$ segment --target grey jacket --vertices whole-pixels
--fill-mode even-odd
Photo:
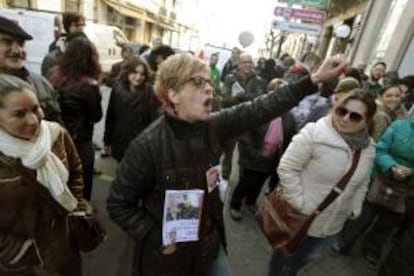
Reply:
[[[40,75],[29,71],[24,67],[18,70],[11,70],[3,68],[0,68],[0,73],[8,74],[13,75],[31,84],[34,88],[34,90],[45,115],[45,119],[49,121],[62,122],[61,117],[61,111],[58,102],[58,93],[54,89],[47,79]]]

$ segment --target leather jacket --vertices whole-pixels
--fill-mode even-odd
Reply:
[[[138,241],[134,257],[135,275],[153,275],[176,276],[205,275],[208,268],[217,256],[220,244],[224,237],[222,206],[217,189],[208,194],[206,180],[206,171],[217,164],[222,151],[222,146],[229,140],[288,111],[310,92],[317,90],[308,77],[294,84],[284,87],[276,93],[261,96],[250,102],[246,102],[228,109],[212,114],[208,121],[191,123],[166,115],[162,116],[132,141],[119,167],[107,201],[107,206],[110,218]],[[162,255],[162,225],[165,190],[178,190],[182,189],[200,189],[205,191],[199,233],[199,241],[195,242],[178,243],[176,252],[169,255]]]
[[[59,88],[58,90],[60,94],[59,100],[62,112],[63,123],[75,142],[76,143],[90,141],[92,140],[94,123],[98,122],[102,119],[101,96],[98,85],[95,79],[87,79],[79,83],[67,84]]]

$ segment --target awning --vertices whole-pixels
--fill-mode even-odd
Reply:
[[[156,21],[148,17],[146,11],[137,7],[124,4],[119,2],[120,1],[108,0],[103,0],[104,3],[112,8],[119,13],[125,16],[140,19],[151,23],[155,23]]]

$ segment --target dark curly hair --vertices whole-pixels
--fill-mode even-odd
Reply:
[[[80,36],[71,40],[67,45],[66,51],[63,54],[59,59],[57,66],[52,74],[51,81],[55,87],[59,87],[66,82],[79,82],[86,78],[92,78],[98,80],[101,73],[101,67],[99,63],[99,57],[96,48],[92,42],[85,37]]]

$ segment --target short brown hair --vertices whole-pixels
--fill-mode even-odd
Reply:
[[[148,81],[148,80],[151,76],[151,70],[150,70],[148,65],[142,58],[134,56],[134,57],[129,59],[122,64],[121,67],[120,73],[118,79],[124,83],[128,83],[128,75],[131,73],[135,72],[136,68],[141,65],[143,66],[144,70],[145,77],[144,83]]]
[[[178,53],[167,58],[160,66],[156,74],[154,89],[157,96],[165,108],[167,106],[171,106],[171,103],[168,97],[168,90],[172,89],[176,91],[180,90],[183,85],[191,78],[193,74],[199,72],[205,68],[208,68],[206,64],[196,57],[188,53]]]

